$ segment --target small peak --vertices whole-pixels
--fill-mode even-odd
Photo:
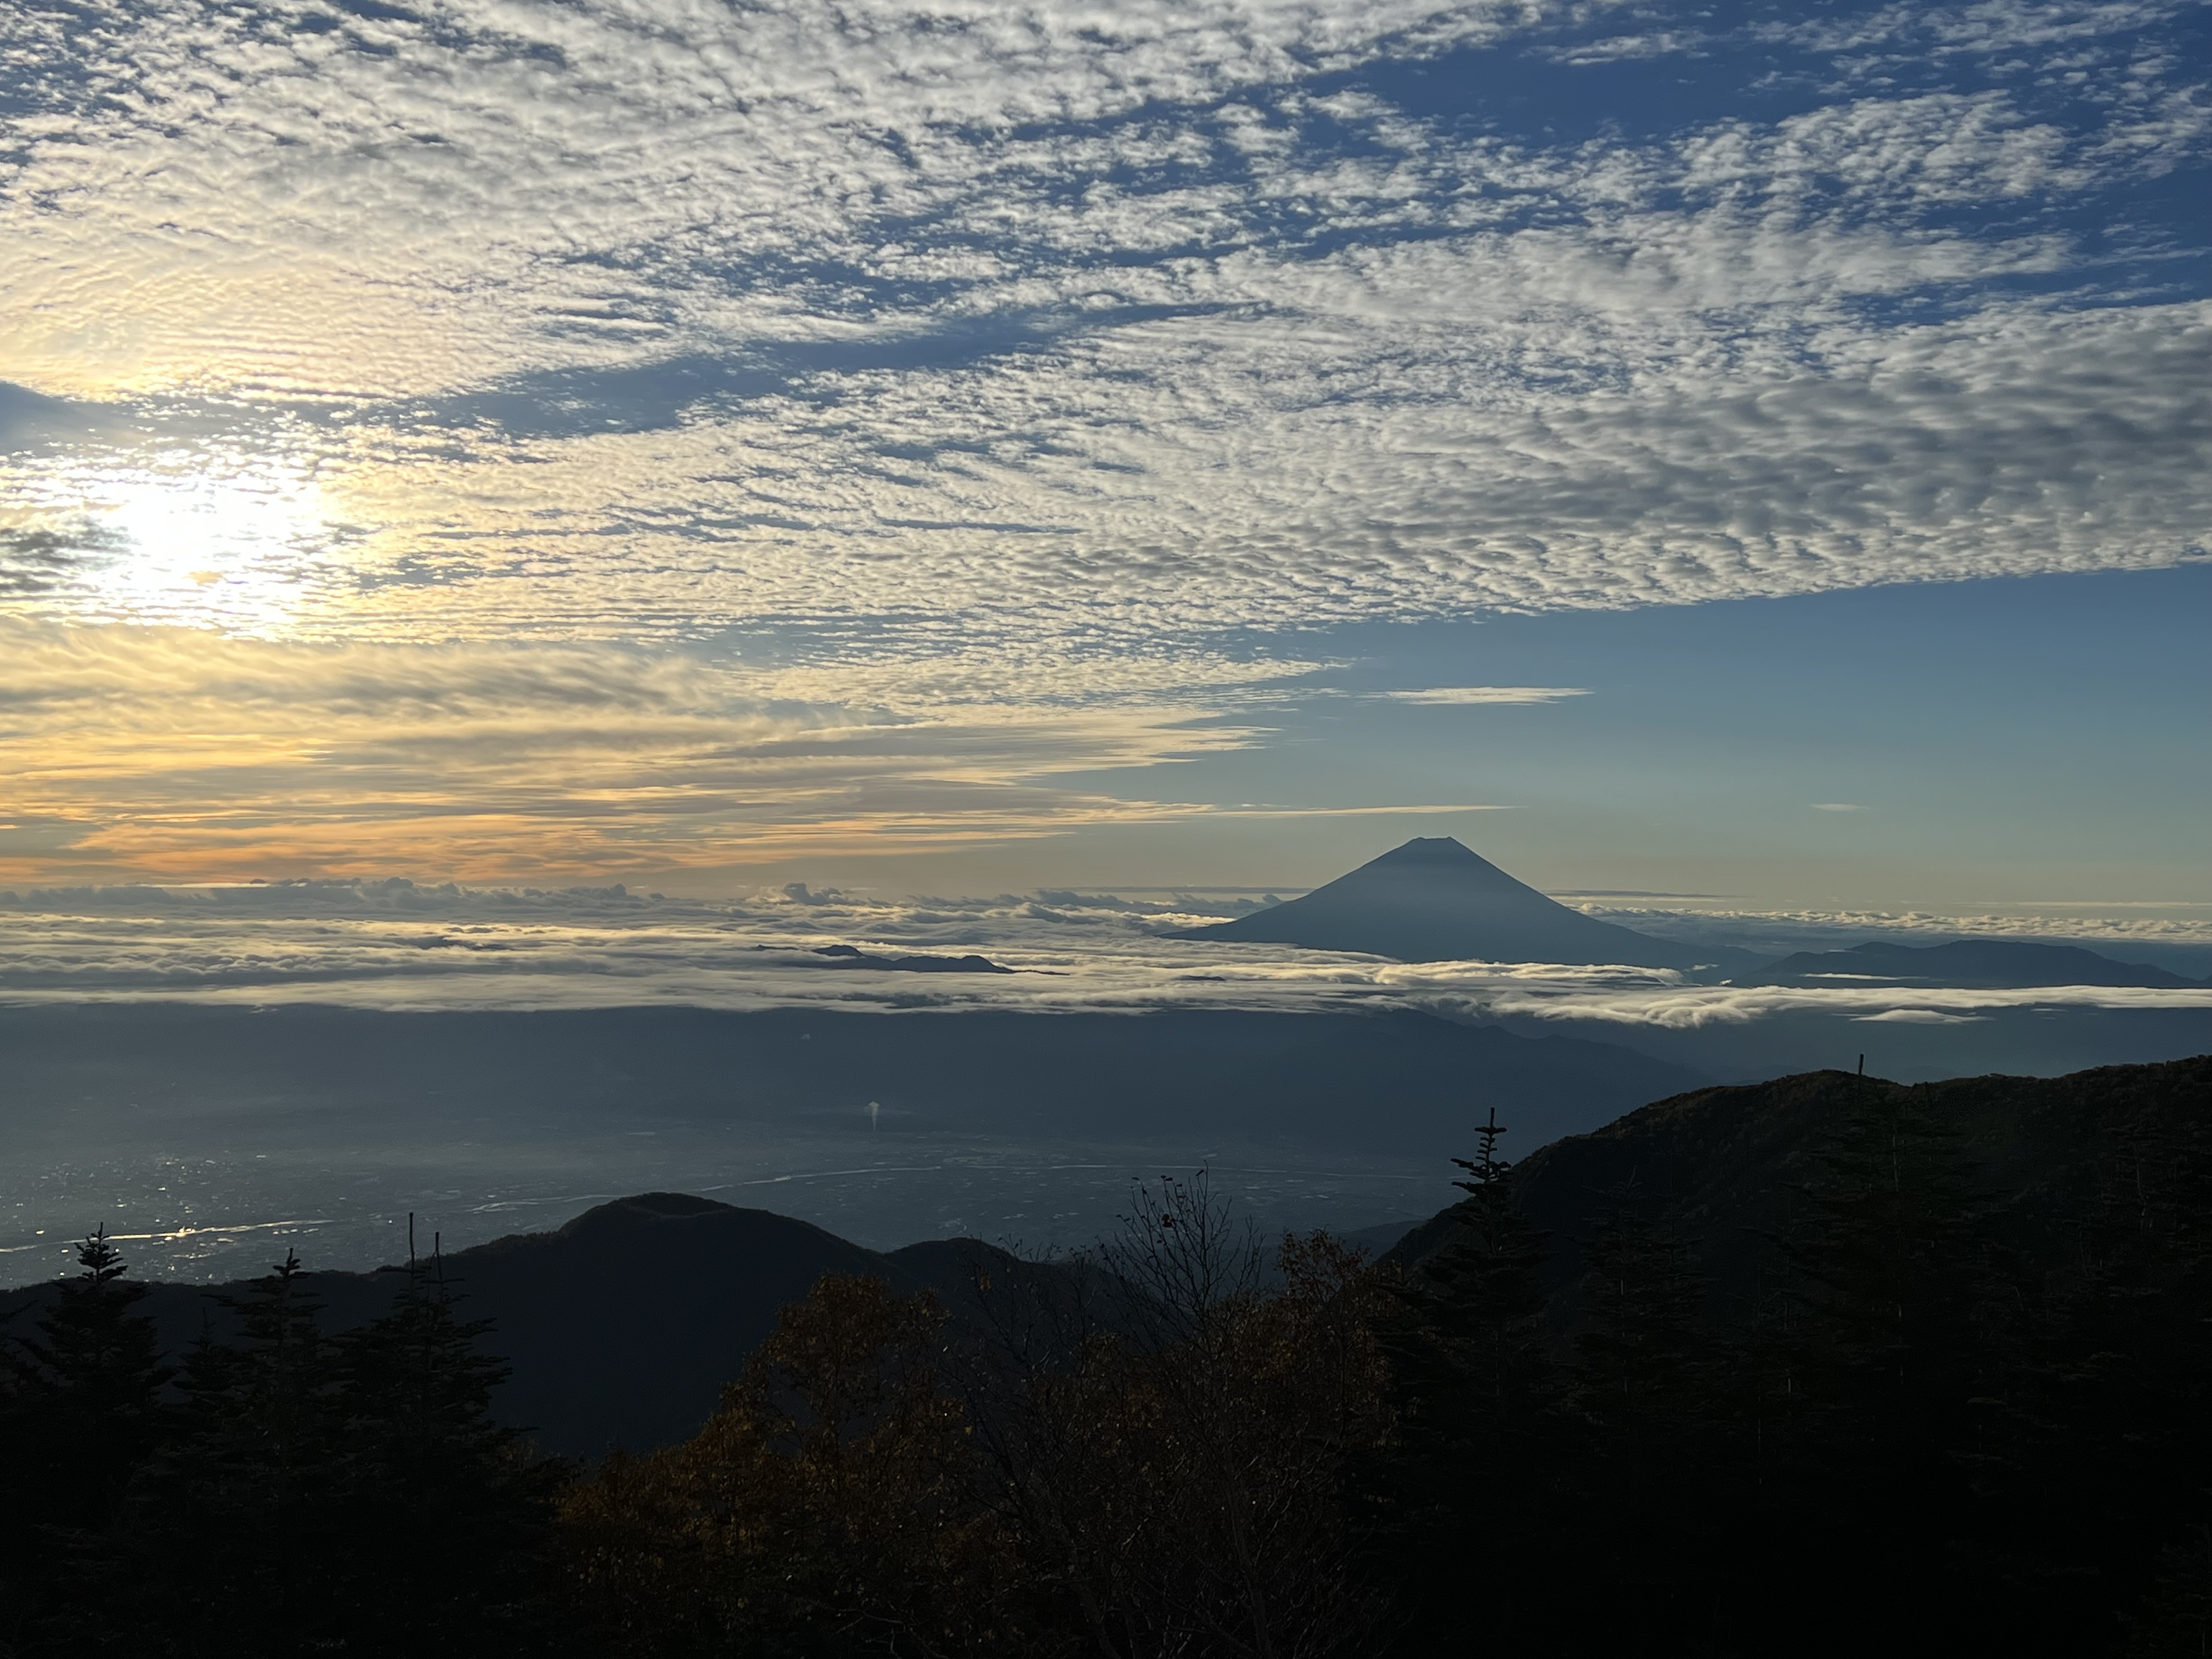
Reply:
[[[1453,837],[1415,837],[1376,859],[1372,863],[1453,863],[1471,860],[1480,862],[1480,856]]]
[[[676,1218],[732,1211],[732,1206],[696,1195],[664,1192],[650,1192],[602,1203],[576,1217],[558,1231],[562,1234],[596,1230],[611,1224],[655,1218]]]

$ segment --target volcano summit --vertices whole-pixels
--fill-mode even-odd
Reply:
[[[1744,954],[1661,939],[1585,915],[1524,884],[1451,837],[1414,838],[1339,878],[1295,900],[1235,921],[1188,931],[1178,937],[1273,944],[1383,956],[1406,961],[1479,960],[1692,969]]]

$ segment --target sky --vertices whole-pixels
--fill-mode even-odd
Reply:
[[[1927,6],[1179,0],[1174,4],[489,0],[272,5],[42,2],[0,11],[0,887],[405,879],[741,899],[795,882],[872,896],[1310,886],[1413,835],[1452,834],[1544,889],[1599,906],[2061,918],[2082,927],[2212,926],[2212,6],[2168,0]]]

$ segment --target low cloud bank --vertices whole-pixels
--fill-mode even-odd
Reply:
[[[2002,1007],[2212,1008],[2212,989],[2066,987],[2013,990],[1705,986],[1665,969],[1471,962],[1406,964],[1372,957],[1166,938],[1164,933],[1246,909],[1261,900],[1053,892],[890,900],[795,884],[732,905],[607,887],[501,890],[390,880],[289,882],[234,887],[76,889],[0,894],[11,921],[0,942],[0,998],[18,1003],[149,1000],[255,1004],[310,1002],[400,1011],[578,1008],[663,1004],[738,1009],[811,1005],[890,1012],[970,1008],[1133,1012],[1182,1006],[1275,1011],[1407,1006],[1462,1018],[1518,1017],[1683,1029],[1802,1013],[1926,1023],[1971,1020]],[[2050,939],[2069,923],[1994,918],[1681,913],[1605,911],[1648,927],[1664,918],[1687,936],[1833,945],[1879,933],[1911,938],[1994,931]],[[874,951],[982,952],[1016,973],[947,977],[854,969],[825,975],[813,953],[831,944]],[[2212,944],[2212,923],[2105,921],[2072,936],[2110,946],[2127,941]]]

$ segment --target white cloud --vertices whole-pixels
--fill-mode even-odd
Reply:
[[[1863,805],[1839,802],[1817,802],[1811,804],[1814,810],[1826,812],[1838,812],[1844,813],[1863,811],[1868,809]]]
[[[1854,1016],[1855,1023],[1893,1023],[1941,1025],[1974,1023],[1985,1019],[1985,1016],[1950,1013],[1925,1008],[1898,1008],[1871,1014]]]
[[[179,564],[162,592],[41,567],[25,602],[51,611],[407,636],[532,629],[623,635],[766,615],[1007,615],[1145,632],[1476,608],[1668,603],[1901,580],[2161,563],[2203,548],[2211,348],[2201,304],[2066,310],[1986,285],[2069,270],[2064,236],[2036,227],[1976,234],[1929,216],[1956,204],[2077,198],[2149,163],[2116,135],[2054,125],[2005,89],[1855,95],[1765,125],[1732,118],[1656,140],[1558,146],[1453,133],[1364,96],[1307,94],[1315,71],[1553,26],[1546,7],[1208,5],[1091,13],[543,5],[517,3],[309,31],[277,12],[155,19],[82,65],[112,95],[21,122],[0,280],[20,332],[10,371],[52,389],[229,389],[368,403],[386,418],[278,434],[281,463],[316,479],[323,508],[254,569],[295,601],[267,617]],[[197,443],[154,454],[70,449],[18,469],[12,514],[26,534],[70,535],[82,504],[134,478],[251,465]],[[2160,9],[1982,7],[1938,33],[1957,50],[1984,52],[2150,25]],[[593,434],[593,401],[667,362],[707,370],[647,395],[691,405],[680,427]],[[577,404],[578,430],[503,439],[467,404],[411,406],[535,373],[534,415]],[[1885,12],[1861,21],[1868,39],[1920,40],[1926,21]],[[520,570],[563,579],[558,607],[517,599]],[[2167,74],[2160,121],[2197,107]]]
[[[2185,901],[2145,903],[2124,900],[2073,906],[2046,901],[2007,912],[1754,911],[1719,908],[1675,910],[1582,904],[1577,908],[1625,926],[1693,945],[1732,945],[1780,956],[1802,950],[1833,950],[1869,939],[1921,945],[1971,936],[2069,941],[2128,958],[2126,947],[2136,944],[2212,945],[2212,906]],[[2130,915],[2145,908],[2165,912],[2160,915]]]
[[[1389,699],[1419,705],[1449,706],[1510,705],[1537,705],[1589,695],[1586,688],[1548,687],[1463,686],[1395,690],[1377,694]]]
[[[177,1000],[257,1005],[292,1000],[385,1009],[595,1007],[665,1004],[730,1008],[824,1005],[890,1012],[917,1008],[1123,1012],[1191,1006],[1287,1011],[1403,1006],[1469,1018],[1516,1017],[1686,1030],[1794,1014],[1954,1024],[2018,1007],[2212,1009],[2212,989],[2076,987],[1982,992],[1840,985],[1817,988],[1690,985],[1674,972],[1622,967],[1468,963],[1401,963],[1364,956],[1162,938],[1163,933],[1231,913],[1231,907],[1192,895],[1163,903],[1079,893],[896,899],[850,891],[773,890],[733,905],[597,889],[507,890],[385,881],[200,889],[51,891],[8,899],[9,926],[0,933],[0,997],[16,1001]],[[982,954],[1020,971],[1010,975],[928,975],[812,967],[809,953],[829,943],[902,951]]]
[[[1744,1024],[1786,1013],[1919,1019],[1923,1013],[1938,1016],[1937,1024],[1984,1018],[1988,1011],[2030,1007],[2118,1009],[2212,1009],[2212,990],[2062,987],[1997,991],[1898,990],[1893,988],[1824,988],[1800,991],[1771,988],[1682,987],[1619,991],[1569,997],[1526,993],[1502,993],[1485,998],[1481,1006],[1494,1012],[1551,1020],[1587,1019],[1676,1030]]]

